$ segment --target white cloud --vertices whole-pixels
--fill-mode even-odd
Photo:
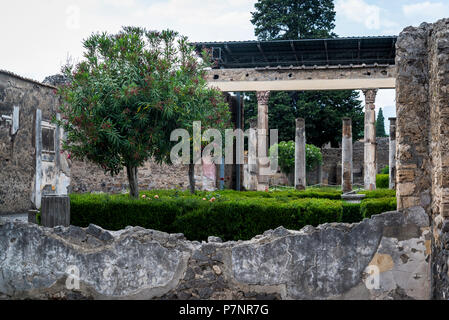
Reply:
[[[2,5],[0,11],[0,39],[2,39],[2,50],[0,50],[0,69],[5,69],[41,81],[48,75],[58,73],[68,54],[76,60],[82,57],[82,40],[94,32],[106,31],[112,33],[116,32],[124,25],[142,26],[151,29],[173,29],[188,37],[192,41],[213,41],[254,39],[254,29],[250,21],[251,17],[250,12],[254,10],[255,0],[102,0],[41,0],[37,1],[15,0]]]
[[[336,12],[351,21],[363,24],[366,28],[371,30],[373,29],[377,30],[381,28],[381,11],[380,7],[373,5],[367,3],[362,0],[337,0],[335,4]]]
[[[432,22],[441,18],[449,16],[449,5],[445,4],[441,2],[434,2],[427,1],[408,5],[403,5],[402,9],[403,13],[406,17],[411,18],[419,19],[422,21],[426,20],[427,21]]]

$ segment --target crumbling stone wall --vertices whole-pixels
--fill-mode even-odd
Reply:
[[[252,240],[222,243],[218,238],[210,237],[208,242],[187,241],[182,234],[168,234],[132,226],[116,232],[110,232],[93,225],[84,229],[72,226],[50,229],[20,222],[0,224],[0,297],[12,299],[134,299],[371,299],[428,299],[430,295],[430,270],[429,266],[430,238],[429,218],[423,208],[417,207],[401,212],[391,212],[376,216],[357,224],[325,224],[316,228],[309,226],[299,231],[290,231],[283,228],[268,231]],[[72,275],[79,276],[79,289],[67,288],[66,283],[74,284]],[[368,277],[373,269],[379,272],[378,282]]]
[[[42,110],[42,119],[49,121],[54,116],[59,105],[58,99],[54,92],[55,88],[32,80],[23,78],[12,73],[0,70],[0,117],[4,115],[8,116],[12,115],[14,106],[19,106],[19,128],[15,134],[11,136],[10,124],[0,120],[0,213],[25,213],[33,206],[31,200],[33,179],[35,172],[35,151],[34,147],[35,135],[35,115],[36,109]]]
[[[448,273],[449,243],[449,176],[449,19],[443,19],[434,24],[423,24],[417,28],[410,27],[405,29],[398,38],[396,63],[398,69],[397,88],[397,178],[398,208],[407,208],[420,204],[432,218],[434,242],[433,247],[433,277],[434,297],[445,299],[449,298],[449,277]]]

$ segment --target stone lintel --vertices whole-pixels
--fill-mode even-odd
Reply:
[[[339,68],[310,68],[300,69],[296,68],[264,69],[245,68],[231,69],[216,69],[209,71],[207,78],[210,87],[217,87],[221,90],[226,92],[239,91],[285,91],[312,90],[341,90],[378,88],[380,89],[395,88],[396,78],[396,70],[394,66],[368,66],[356,68],[349,66],[344,66]]]

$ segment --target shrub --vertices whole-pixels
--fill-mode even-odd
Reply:
[[[158,200],[149,195],[144,199],[134,200],[122,195],[113,196],[101,195],[71,195],[71,223],[78,226],[85,227],[92,223],[109,230],[119,230],[129,226],[138,226],[173,233],[184,233],[189,240],[206,240],[208,236],[218,236],[226,240],[247,240],[270,229],[274,229],[280,226],[291,229],[298,230],[307,225],[317,225],[329,222],[340,222],[342,218],[342,202],[338,200],[284,197],[239,197],[237,192],[233,200],[224,196],[217,197],[215,202],[205,201],[198,196],[188,197],[183,195],[173,199],[161,195]]]
[[[91,223],[98,225],[109,230],[119,230],[129,226],[138,226],[168,232],[174,232],[171,227],[177,215],[182,213],[182,209],[187,209],[189,204],[184,201],[184,205],[180,205],[180,199],[169,199],[162,201],[155,200],[131,199],[122,196],[78,195],[71,195],[71,224],[82,227],[86,227]],[[195,203],[195,206],[200,206],[202,203]]]
[[[295,142],[293,141],[286,142],[282,141],[277,145],[278,149],[278,163],[282,171],[287,175],[294,171],[295,163]],[[308,172],[314,170],[317,165],[322,163],[322,154],[320,148],[313,145],[306,144],[306,169]],[[275,145],[270,148],[270,156],[274,156]]]
[[[388,165],[386,166],[381,170],[380,174],[389,174],[389,166]]]
[[[144,191],[139,199],[132,199],[125,195],[83,194],[71,194],[71,224],[86,228],[91,222],[109,230],[119,230],[129,226],[139,226],[171,233],[182,233],[190,240],[206,240],[208,236],[217,236],[225,240],[247,240],[268,230],[282,226],[288,229],[298,230],[307,225],[317,226],[324,223],[338,222],[353,223],[380,213],[397,209],[393,190],[380,190],[365,192],[368,198],[360,204],[352,204],[341,201],[341,191],[328,189],[309,189],[305,191],[256,192],[236,192],[231,190],[211,192],[200,191],[193,195],[186,191],[169,190],[165,191]]]
[[[355,203],[349,203],[343,202],[342,211],[342,222],[345,223],[354,223],[359,222],[364,219],[363,218],[361,212],[361,204]]]
[[[376,187],[379,188],[389,188],[389,175],[387,174],[378,174],[376,177]]]
[[[396,198],[390,198],[367,199],[361,202],[361,214],[363,218],[369,218],[374,215],[380,214],[386,212],[393,211],[397,209],[397,203]]]

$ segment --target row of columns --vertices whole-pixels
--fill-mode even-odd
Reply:
[[[270,95],[269,91],[257,91],[258,108],[257,131],[257,148],[253,148],[253,152],[248,154],[248,160],[257,157],[257,164],[249,167],[250,177],[250,186],[251,190],[267,191],[269,187],[269,176],[263,173],[269,167],[268,154],[268,132],[269,128],[268,123],[268,102]],[[375,101],[378,89],[363,90],[365,98],[364,154],[364,188],[367,190],[376,190],[377,163],[376,154]],[[352,172],[352,122],[350,118],[343,118],[343,124],[342,147],[342,187],[344,192],[348,192],[352,190],[353,179]],[[304,119],[296,119],[295,149],[295,189],[302,190],[306,188],[305,132],[305,123]],[[395,152],[396,148],[395,137],[396,127],[395,118],[390,118],[390,153],[389,157],[390,179],[390,188],[395,188]],[[256,123],[252,122],[251,126],[254,130]]]

